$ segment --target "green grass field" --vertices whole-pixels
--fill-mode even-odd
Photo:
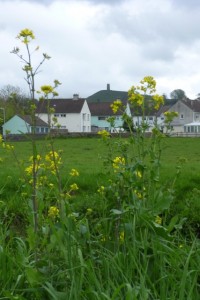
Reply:
[[[193,187],[193,185],[197,187],[200,177],[200,157],[199,153],[200,145],[200,139],[196,138],[165,138],[162,142],[162,147],[163,149],[161,158],[162,162],[161,168],[163,180],[171,180],[175,174],[177,165],[179,165],[179,160],[184,159],[185,161],[182,166],[180,178],[179,182],[180,186],[184,187],[184,185]],[[104,172],[104,166],[103,161],[108,153],[108,149],[101,139],[91,138],[69,138],[65,139],[59,139],[55,140],[55,147],[57,150],[62,149],[63,151],[62,157],[63,163],[63,173],[71,168],[77,168],[80,172],[82,176],[92,176],[93,180],[98,180],[98,175]],[[11,153],[0,149],[1,164],[0,175],[1,180],[5,180],[6,176],[10,175],[16,178],[19,176],[19,165],[22,166],[22,161],[27,162],[32,152],[31,144],[28,142],[13,142],[17,159],[14,158]],[[44,153],[47,151],[47,145],[46,141],[38,141],[38,153]],[[181,185],[181,181],[185,183]]]
[[[65,183],[73,167],[81,173],[79,177],[73,178],[79,187],[69,200],[63,196],[59,197],[58,185],[49,192],[49,185],[38,188],[37,198],[39,205],[38,215],[39,225],[36,231],[34,227],[30,185],[22,183],[20,179],[26,166],[30,164],[29,158],[32,154],[31,142],[13,142],[14,152],[0,148],[1,167],[0,174],[0,299],[67,300],[155,300],[198,299],[200,292],[200,275],[199,271],[200,257],[199,239],[200,217],[200,191],[199,187],[200,161],[199,156],[200,138],[166,138],[162,139],[161,178],[155,184],[154,177],[148,175],[150,180],[145,181],[132,169],[127,169],[122,165],[124,173],[116,173],[111,178],[104,162],[107,158],[112,159],[116,156],[122,156],[117,146],[119,139],[111,138],[111,150],[108,149],[101,138],[68,138],[55,140],[55,151],[62,150],[61,182]],[[65,215],[53,219],[49,217],[48,210],[51,205],[57,205],[64,199]],[[49,150],[48,141],[38,141],[37,146],[39,155],[45,155]],[[174,192],[162,187],[170,187],[180,166],[180,174],[175,185],[175,198],[171,197]],[[97,192],[98,186],[111,184],[103,195]],[[133,144],[127,153],[130,158],[133,151],[138,154]],[[147,195],[140,199],[140,193],[146,193],[144,188],[148,189]],[[23,187],[28,193],[23,197]],[[146,139],[146,145],[151,140]]]
[[[94,195],[99,185],[106,183],[107,179],[104,162],[108,155],[108,149],[103,141],[97,138],[67,138],[65,139],[56,139],[54,143],[56,150],[63,150],[62,157],[63,164],[61,172],[64,180],[71,168],[75,168],[80,171],[80,176],[77,181],[80,187],[76,202],[82,205],[81,201],[86,197],[89,206],[97,205],[93,203]],[[180,204],[181,210],[190,197],[194,189],[199,190],[200,174],[200,157],[199,153],[200,145],[200,139],[196,138],[163,138],[162,143],[161,170],[161,181],[165,184],[169,183],[174,179],[177,168],[182,160],[180,174],[177,180],[175,188],[176,194],[176,202]],[[0,173],[1,183],[7,182],[7,188],[2,192],[4,196],[14,192],[20,175],[20,167],[23,171],[32,153],[32,148],[30,142],[13,142],[16,159],[11,152],[0,149],[0,156],[2,159]],[[45,141],[38,141],[38,153],[45,154],[48,150],[48,143]],[[113,149],[117,154],[116,145],[116,139],[113,139]],[[113,158],[114,153],[112,152]]]

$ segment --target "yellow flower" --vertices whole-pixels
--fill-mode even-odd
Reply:
[[[155,104],[154,107],[157,111],[159,109],[160,105],[164,104],[164,100],[163,96],[161,96],[157,94],[156,94],[152,97],[154,101]]]
[[[54,219],[59,216],[59,209],[55,206],[51,206],[48,211],[48,215],[49,217]]]
[[[142,173],[140,171],[136,171],[136,175],[138,178],[142,178]]]
[[[155,224],[156,223],[160,225],[162,224],[162,218],[160,216],[156,216],[155,220]]]
[[[70,187],[71,191],[75,191],[79,189],[76,183],[74,183],[70,185]]]
[[[44,85],[40,87],[42,93],[43,92],[45,95],[49,95],[47,94],[53,93],[54,89],[51,85]]]
[[[79,172],[75,169],[71,169],[70,173],[68,173],[72,176],[79,176]]]
[[[116,172],[117,170],[120,171],[124,170],[125,160],[123,157],[115,157],[117,158],[113,159],[113,167],[115,170]]]
[[[142,194],[136,190],[134,190],[135,195],[140,199],[142,199]]]
[[[118,111],[122,106],[122,101],[118,99],[114,101],[110,106],[113,112],[113,113],[117,113]]]
[[[105,190],[105,187],[104,186],[100,186],[97,191],[99,194],[103,195]]]
[[[33,31],[29,29],[25,28],[26,29],[21,30],[18,36],[17,37],[17,38],[22,40],[23,43],[27,44],[29,43],[31,39],[35,39],[35,37]]]
[[[3,139],[2,135],[0,133],[0,143],[2,143]]]
[[[169,123],[173,121],[174,118],[178,116],[178,112],[172,111],[167,111],[164,113],[165,119],[165,123]]]
[[[119,239],[122,244],[124,241],[124,237],[125,235],[123,230],[121,233],[120,231],[120,234]]]
[[[98,132],[98,136],[99,134],[102,138],[106,138],[110,136],[110,133],[109,132],[105,130],[102,130]]]
[[[94,211],[90,208],[87,209],[87,214],[89,215]]]

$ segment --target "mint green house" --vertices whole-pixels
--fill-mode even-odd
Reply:
[[[119,112],[115,115],[112,110],[110,105],[116,100],[121,100],[123,104],[126,108],[126,112],[130,117],[131,115],[131,111],[129,105],[127,101],[128,97],[128,93],[123,91],[119,91],[111,90],[110,88],[110,84],[107,84],[107,88],[105,90],[101,90],[86,98],[91,114],[91,131],[93,131],[106,130],[110,132],[114,132],[123,131],[122,126],[123,126],[122,113],[123,112]],[[114,127],[111,127],[110,123],[106,120],[110,117],[115,117],[115,122]]]
[[[30,115],[23,115],[25,116],[20,115],[16,115],[11,118],[11,119],[4,123],[3,128],[3,134],[4,136],[8,134],[19,134],[32,133],[33,131],[33,121]],[[40,119],[41,118],[36,117],[35,124],[35,132],[44,134],[49,132],[48,124]]]
[[[124,131],[123,126],[124,120],[123,122],[122,116],[122,112],[118,112],[114,114],[111,108],[111,102],[105,102],[101,103],[88,103],[89,108],[91,113],[91,129],[93,132],[102,130],[106,130],[110,132],[115,132]],[[130,108],[128,103],[123,103],[126,111],[127,115],[131,116],[131,113]],[[111,117],[115,118],[114,126],[112,127],[110,123],[106,120]]]

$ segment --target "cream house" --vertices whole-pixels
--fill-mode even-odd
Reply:
[[[72,99],[63,99],[41,100],[39,101],[37,106],[36,115],[45,122],[48,123],[50,128],[53,129],[58,128],[57,124],[59,124],[59,128],[67,130],[69,132],[91,132],[91,114],[86,100],[78,97],[76,93]],[[56,125],[54,121],[55,117],[57,120]]]
[[[174,118],[174,119],[171,123],[172,128],[173,126],[173,132],[176,133],[192,132],[196,132],[196,131],[198,127],[195,127],[196,125],[199,126],[200,124],[198,124],[200,121],[200,99],[193,100],[187,99],[183,99],[185,100],[180,100],[176,102],[173,106],[170,107],[169,111],[173,111],[178,113],[178,116]],[[191,125],[194,124],[194,126]],[[199,133],[199,128],[198,131]]]

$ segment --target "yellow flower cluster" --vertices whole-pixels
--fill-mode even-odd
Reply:
[[[135,105],[141,107],[144,105],[145,95],[151,95],[155,93],[156,91],[156,82],[152,76],[146,76],[140,82],[141,85],[139,86],[133,86],[129,89],[128,94],[128,101],[133,105]],[[163,96],[161,96],[157,94],[156,94],[152,96],[152,99],[154,103],[154,107],[157,111],[159,109],[160,105],[164,103],[164,101]],[[142,91],[142,95],[141,93]]]
[[[93,212],[92,208],[87,208],[87,215],[89,215]]]
[[[110,136],[110,133],[109,132],[105,130],[100,130],[102,131],[98,131],[98,136],[99,134],[102,138],[106,138]]]
[[[21,40],[22,40],[23,43],[27,44],[31,41],[29,40],[35,39],[35,37],[33,31],[29,29],[25,28],[26,29],[21,30],[18,36],[16,37]]]
[[[10,145],[6,143],[2,143],[2,148],[6,149],[7,150],[14,150],[14,146],[12,145]]]
[[[136,171],[135,173],[138,178],[142,178],[142,173],[140,171]]]
[[[70,191],[75,191],[79,189],[76,183],[74,183],[70,185]]]
[[[123,157],[115,157],[117,158],[113,159],[113,167],[115,170],[115,172],[119,171],[123,171],[124,170],[125,160]]]
[[[32,155],[29,159],[29,160],[31,163],[32,164],[28,166],[25,170],[25,171],[27,174],[27,175],[31,176],[33,172],[33,158],[34,159]],[[37,155],[35,159],[35,169],[34,171],[36,172],[43,166],[40,164],[41,158],[41,156],[39,155]]]
[[[175,117],[178,117],[178,112],[172,111],[167,111],[164,113],[165,119],[165,123],[169,123],[172,122]]]
[[[59,216],[59,209],[55,206],[51,206],[48,211],[48,216],[53,219],[54,219]]]
[[[154,94],[152,98],[154,102],[154,107],[157,111],[161,105],[164,104],[164,100],[163,96],[156,94],[155,95]]]
[[[153,94],[156,90],[156,82],[152,76],[148,76],[144,77],[141,81],[140,80],[141,86],[137,88],[139,89],[145,93],[145,95],[148,91],[149,94]]]
[[[70,173],[69,173],[72,177],[79,176],[79,172],[75,169],[71,169]]]
[[[121,231],[119,237],[120,242],[123,243],[124,241],[125,235],[124,231]]]
[[[162,224],[162,218],[160,216],[156,216],[155,220],[155,224],[156,223],[160,225]]]
[[[138,93],[136,88],[133,86],[129,89],[128,94],[128,100],[132,105],[136,105],[140,107],[143,106],[144,100],[144,96]]]
[[[104,186],[100,186],[97,191],[99,194],[103,195],[105,191],[105,187]]]
[[[116,114],[122,106],[122,101],[118,99],[114,101],[110,106],[114,114]]]
[[[51,170],[51,172],[54,176],[56,173],[56,169],[61,163],[61,158],[59,154],[55,151],[51,151],[45,156],[45,160],[49,165],[48,164],[47,169]]]

